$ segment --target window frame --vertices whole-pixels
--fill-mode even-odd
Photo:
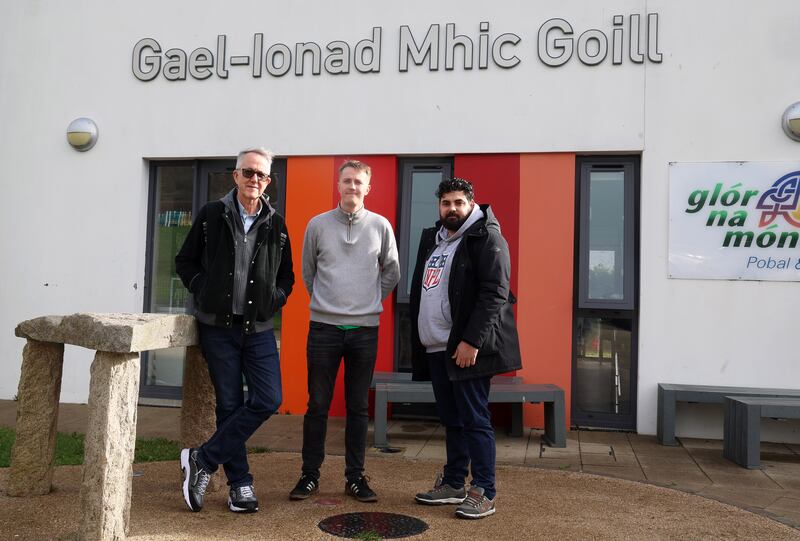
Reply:
[[[578,307],[585,308],[633,310],[635,305],[634,292],[635,286],[634,263],[637,258],[637,248],[634,244],[635,225],[633,224],[635,212],[634,203],[636,176],[633,162],[626,163],[619,159],[579,159],[578,184],[579,195],[578,200],[578,220],[577,224],[578,240],[578,256],[576,272],[578,279]],[[623,298],[618,300],[614,299],[589,299],[590,207],[590,182],[591,172],[601,172],[623,171],[624,192],[623,213],[629,218],[624,221],[623,243],[626,249],[623,253]]]
[[[575,229],[572,336],[571,425],[581,427],[598,427],[623,430],[635,430],[638,406],[638,362],[640,242],[640,171],[641,157],[637,155],[610,155],[606,156],[577,156],[576,161]],[[631,334],[629,390],[630,409],[628,413],[615,413],[584,411],[578,405],[578,375],[577,365],[578,343],[578,322],[579,318],[625,319],[630,321]],[[624,280],[624,300],[588,300],[585,295],[588,288],[588,196],[589,174],[592,170],[611,171],[624,170],[624,216],[631,216],[631,220],[626,219],[623,237],[625,243]]]
[[[150,160],[148,164],[148,176],[147,218],[145,256],[145,275],[143,289],[143,313],[149,313],[152,308],[152,295],[154,263],[154,240],[156,221],[158,167],[191,166],[193,179],[192,208],[192,218],[196,217],[199,211],[208,201],[208,174],[219,171],[232,172],[235,166],[236,156],[228,158],[204,159],[194,159]],[[149,359],[149,352],[141,353],[139,396],[143,398],[177,400],[182,399],[182,386],[150,385],[146,384]],[[285,216],[286,198],[286,184],[287,160],[283,157],[277,157],[273,160],[271,171],[273,178],[272,182],[277,184],[278,202],[270,201],[275,207],[276,212]],[[235,186],[231,179],[231,187]]]

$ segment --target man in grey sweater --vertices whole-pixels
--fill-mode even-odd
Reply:
[[[338,188],[341,200],[336,208],[314,217],[307,226],[303,249],[303,280],[310,296],[310,325],[307,344],[308,386],[309,400],[304,422],[301,478],[289,495],[292,500],[301,500],[318,491],[321,465],[325,455],[324,449],[328,415],[337,374],[342,357],[345,365],[345,398],[347,410],[345,436],[345,492],[362,502],[375,502],[378,498],[363,475],[368,419],[368,392],[374,369],[377,351],[379,317],[382,310],[382,302],[398,283],[400,276],[398,254],[392,226],[385,218],[364,208],[364,199],[370,190],[371,168],[360,161],[347,161],[339,169]]]

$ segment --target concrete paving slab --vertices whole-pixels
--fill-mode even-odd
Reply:
[[[681,438],[681,442],[682,446],[688,449],[715,449],[722,450],[723,444],[722,440],[714,440],[694,438]]]
[[[742,472],[725,472],[704,470],[706,474],[713,481],[715,485],[726,487],[736,487],[740,490],[780,490],[780,485],[762,472],[758,470],[749,470],[741,468]]]
[[[617,464],[622,465],[626,465],[630,466],[641,467],[640,462],[635,454],[629,454],[625,453],[621,454],[614,452],[613,455]]]
[[[541,458],[539,459],[526,462],[526,465],[533,466],[537,468],[552,470],[572,471],[577,472],[581,471],[581,465],[579,460],[565,460]]]
[[[637,454],[636,457],[639,463],[644,467],[661,467],[669,465],[692,467],[698,467],[695,461],[688,453],[684,453],[681,455],[672,455],[668,456],[662,455]]]
[[[582,452],[580,456],[582,464],[584,468],[589,465],[600,466],[608,466],[623,467],[624,465],[617,462],[616,457],[608,453],[588,453]]]
[[[524,461],[528,451],[528,444],[529,440],[527,433],[523,438],[511,438],[507,436],[501,437],[496,437],[496,459],[498,462],[511,463],[520,463]]]
[[[761,442],[760,448],[762,455],[766,454],[787,455],[797,455],[787,444],[780,443],[766,442]]]
[[[796,498],[780,497],[768,506],[763,509],[771,514],[781,518],[783,522],[794,527],[800,527],[800,498]]]
[[[698,468],[690,469],[686,469],[667,467],[663,468],[643,468],[644,473],[648,481],[652,481],[678,487],[691,486],[695,488],[713,485],[713,481]]]
[[[762,470],[766,475],[782,488],[787,491],[791,491],[797,493],[800,497],[800,476],[795,473],[786,473],[774,470]]]
[[[585,442],[580,440],[580,453],[601,454],[612,454],[611,446],[607,443],[597,443]]]
[[[784,496],[783,492],[779,489],[748,488],[745,493],[740,487],[730,486],[725,486],[718,484],[713,484],[697,493],[700,495],[727,502],[746,509],[764,509],[768,507]]]
[[[629,466],[607,466],[589,465],[583,467],[581,472],[611,477],[633,481],[645,481],[646,479],[641,469]]]
[[[628,433],[624,432],[618,432],[589,430],[587,431],[580,431],[578,432],[580,443],[595,443],[617,445],[629,445],[628,437]]]

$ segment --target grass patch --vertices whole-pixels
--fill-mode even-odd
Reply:
[[[0,427],[0,467],[8,467],[10,463],[10,452],[14,441],[15,435],[14,430],[4,427]]]
[[[139,439],[136,442],[134,462],[139,463],[161,461],[178,461],[180,454],[180,447],[178,443],[164,438]],[[84,435],[76,433],[58,433],[56,439],[55,465],[78,465],[83,463],[84,453]],[[5,427],[0,427],[0,467],[9,467],[11,451],[15,438],[15,430]]]
[[[357,534],[352,538],[364,541],[380,541],[383,539],[380,535],[373,531],[363,532]]]

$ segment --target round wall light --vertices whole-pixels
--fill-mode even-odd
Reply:
[[[74,120],[69,124],[67,131],[67,142],[75,149],[82,152],[88,151],[96,144],[98,137],[98,128],[94,121],[88,118],[81,117]]]
[[[796,102],[788,107],[783,114],[782,119],[782,127],[787,136],[796,141],[800,141],[800,102]]]

